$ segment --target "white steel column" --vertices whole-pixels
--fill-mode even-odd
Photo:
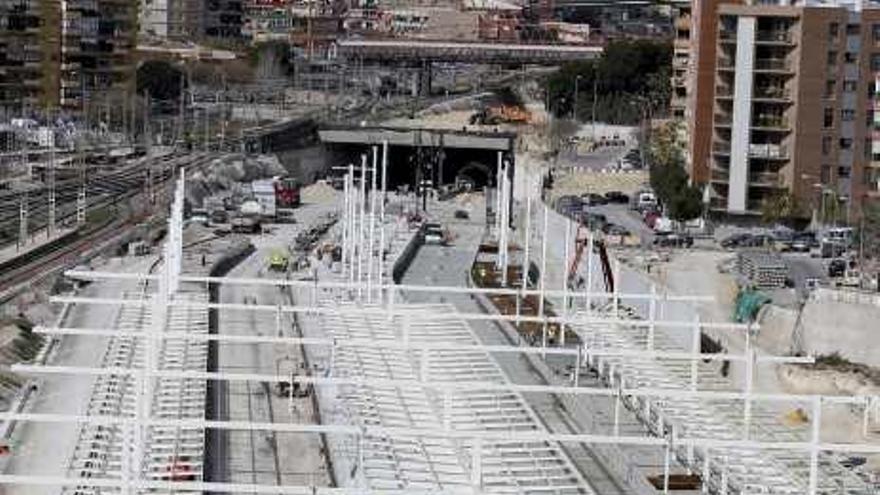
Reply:
[[[546,286],[547,252],[547,244],[548,222],[549,210],[546,204],[544,204],[543,230],[542,241],[542,248],[540,278],[539,284],[540,286],[540,291],[538,305],[538,313],[540,318],[544,319],[544,302]],[[547,323],[545,320],[542,326],[542,348],[546,348],[547,344]]]
[[[372,161],[372,171],[370,195],[370,206],[369,229],[367,251],[367,301],[372,302],[374,257],[373,259],[375,232],[376,201],[377,183],[377,177],[378,147],[374,145],[372,149],[373,154]]]
[[[566,219],[565,224],[564,246],[563,273],[562,287],[563,295],[563,306],[562,313],[564,318],[567,318],[569,313],[569,283],[570,269],[569,265],[571,237],[571,222]],[[560,339],[559,344],[564,347],[565,343],[565,337],[566,329],[564,324],[560,326]]]
[[[738,16],[733,107],[727,211],[734,213],[747,211],[747,200],[749,165],[749,151],[751,139],[751,120],[756,21],[756,17]]]
[[[386,139],[382,145],[382,164],[380,218],[380,235],[378,259],[378,283],[380,287],[384,284],[384,273],[385,267],[384,258],[386,239],[386,223],[385,207],[387,199],[387,172],[388,150],[388,143]]]
[[[347,273],[347,267],[346,265],[349,258],[349,235],[350,210],[349,206],[350,183],[349,185],[350,177],[347,173],[344,177],[343,186],[343,199],[342,226],[342,260],[343,279]]]
[[[363,292],[361,283],[363,279],[364,245],[363,245],[365,238],[366,192],[367,154],[362,154],[359,195],[358,199],[359,219],[357,245],[357,280],[358,284],[357,292],[358,300],[361,300]]]
[[[496,180],[495,195],[495,213],[494,218],[496,239],[500,244],[500,213],[501,203],[502,159],[502,152],[498,150],[497,155]]]

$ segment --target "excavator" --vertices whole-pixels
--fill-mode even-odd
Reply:
[[[577,269],[583,257],[584,252],[589,244],[589,228],[583,224],[579,224],[575,238],[576,249],[569,266],[569,278],[567,282],[570,288],[577,277]],[[611,266],[604,239],[595,236],[593,240],[594,251],[598,253],[602,268],[605,288],[606,292],[610,293],[614,291],[614,280]]]

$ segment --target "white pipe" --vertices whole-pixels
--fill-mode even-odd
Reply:
[[[524,290],[513,288],[480,288],[456,286],[438,286],[401,284],[392,286],[402,291],[421,292],[439,292],[462,294],[535,295],[541,294],[540,289]],[[214,277],[190,275],[184,275],[179,278],[183,282],[206,283],[221,283],[233,285],[252,285],[298,287],[310,288],[314,286],[313,282],[283,279],[240,277]],[[87,281],[110,280],[158,280],[160,276],[140,273],[113,273],[109,272],[68,270],[64,275],[79,280]],[[661,294],[654,297],[659,301],[692,302],[714,302],[714,298],[710,296],[694,296],[690,295],[672,296]],[[356,288],[357,283],[325,282],[318,283],[318,288],[327,289]],[[719,325],[714,328],[724,328],[745,330],[750,326],[740,323],[703,323],[704,329],[709,325]],[[650,294],[638,293],[620,293],[621,299],[646,300],[651,298]],[[544,294],[553,297],[562,296],[564,291],[547,289]],[[594,292],[592,296],[613,297],[613,292]],[[581,299],[584,295],[570,295]]]
[[[249,335],[200,334],[181,331],[168,331],[155,338],[159,340],[183,340],[199,342],[213,341],[240,344],[308,345],[343,348],[350,347],[365,349],[395,349],[413,351],[424,349],[436,351],[482,351],[492,353],[545,354],[565,356],[577,356],[578,352],[591,356],[618,357],[636,357],[656,359],[689,361],[693,359],[715,361],[746,361],[746,355],[741,355],[722,353],[701,353],[696,356],[689,352],[662,351],[650,352],[635,350],[614,348],[610,349],[574,349],[556,348],[544,350],[536,348],[513,345],[499,345],[438,343],[434,340],[415,340],[409,345],[393,341],[376,342],[369,339],[328,339],[320,338]],[[51,335],[97,336],[106,337],[113,336],[143,338],[145,333],[138,331],[91,328],[34,327],[33,333]],[[760,356],[755,359],[772,358],[774,363],[805,364],[809,359],[792,356]],[[414,314],[403,313],[401,318],[408,319]],[[280,308],[277,307],[276,315],[280,315]]]
[[[569,303],[569,286],[568,282],[570,274],[569,259],[571,255],[570,251],[571,249],[571,222],[566,220],[565,225],[564,245],[562,289],[563,293],[563,307],[562,312],[564,317],[567,318],[569,313],[568,305]],[[565,345],[565,337],[566,329],[564,325],[560,327],[560,344],[563,348]]]

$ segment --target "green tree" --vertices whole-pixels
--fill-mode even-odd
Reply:
[[[763,222],[769,224],[773,224],[790,220],[799,214],[800,210],[795,197],[788,191],[782,191],[770,195],[764,198],[761,205],[761,213]]]
[[[859,230],[860,240],[864,254],[868,257],[876,258],[880,257],[880,201],[867,201],[863,207]]]
[[[594,87],[596,92],[596,119],[602,121],[617,124],[633,124],[639,121],[643,113],[654,114],[663,113],[667,107],[671,92],[670,78],[672,47],[668,42],[658,42],[647,40],[625,41],[614,41],[608,45],[600,59],[566,64],[544,81],[550,101],[550,110],[557,115],[570,115],[573,110],[580,119],[584,120],[592,118]],[[575,99],[575,85],[579,93]]]

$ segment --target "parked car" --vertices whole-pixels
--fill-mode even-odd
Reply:
[[[653,241],[653,245],[660,247],[685,247],[690,248],[693,244],[694,240],[692,236],[686,234],[672,233],[657,234]]]
[[[581,223],[585,225],[589,228],[593,230],[602,230],[608,223],[606,215],[589,212],[584,212],[580,218]]]
[[[604,196],[596,193],[586,193],[581,196],[582,204],[586,206],[597,206],[606,204],[608,202]]]
[[[752,235],[748,233],[737,233],[729,236],[723,239],[720,243],[722,247],[730,249],[744,246],[748,242],[750,242]]]
[[[831,260],[828,265],[828,276],[834,278],[841,277],[845,275],[847,268],[847,264],[845,260],[838,258]]]
[[[423,228],[423,243],[428,244],[441,245],[445,244],[446,237],[441,225],[436,223],[426,223]]]
[[[620,191],[610,191],[605,194],[605,198],[608,203],[623,204],[628,204],[630,199],[629,196]]]
[[[607,235],[614,236],[627,236],[631,233],[625,228],[619,225],[611,223],[607,223],[601,230]]]

